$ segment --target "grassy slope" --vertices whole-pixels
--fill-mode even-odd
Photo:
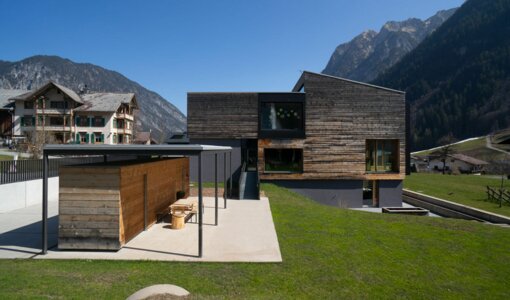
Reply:
[[[496,187],[499,188],[501,181],[498,179],[481,176],[471,175],[448,175],[420,173],[414,173],[410,176],[407,176],[404,182],[404,188],[463,204],[504,215],[510,216],[510,206],[504,206],[500,209],[498,204],[487,202],[486,186]],[[510,189],[510,181],[505,179],[504,186],[506,189]]]
[[[0,261],[0,298],[28,298],[38,296],[49,297],[123,299],[140,288],[153,284],[170,283],[184,287],[198,298],[283,298],[287,299],[304,298],[322,299],[363,298],[510,298],[506,279],[510,277],[509,260],[510,229],[459,220],[406,216],[385,215],[338,209],[317,204],[305,198],[272,185],[263,185],[264,192],[269,196],[284,262],[267,264],[233,263],[188,263],[109,261],[63,261],[7,260]]]
[[[12,156],[4,155],[0,155],[0,160],[12,160],[13,158]]]

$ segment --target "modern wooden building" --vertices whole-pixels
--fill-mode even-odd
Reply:
[[[230,146],[234,148],[232,166],[235,172],[234,183],[238,188],[240,198],[249,198],[255,196],[251,188],[261,181],[268,181],[280,184],[324,203],[340,207],[383,206],[401,206],[402,182],[406,173],[406,105],[404,92],[330,76],[304,71],[291,92],[273,93],[256,92],[244,93],[188,93],[188,135],[192,143]]]

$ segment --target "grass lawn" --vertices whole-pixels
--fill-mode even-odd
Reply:
[[[12,156],[4,155],[0,155],[0,160],[12,160],[13,158]]]
[[[301,299],[404,298],[509,299],[510,295],[508,283],[510,254],[510,229],[461,220],[421,217],[387,215],[339,209],[317,204],[308,199],[272,185],[265,184],[261,187],[269,197],[284,263],[190,263],[75,260],[71,261],[25,260],[0,260],[0,298],[33,298],[37,297],[87,299],[123,299],[137,290],[152,284],[173,283],[188,289],[196,298],[263,299]]]
[[[487,202],[486,186],[499,188],[502,180],[489,177],[472,175],[448,175],[420,173],[414,173],[410,176],[406,176],[404,183],[404,188],[419,192],[466,205],[496,213],[508,216],[510,216],[510,206],[504,205],[500,209],[498,204],[491,202]],[[504,186],[508,191],[510,188],[510,180],[504,179]]]

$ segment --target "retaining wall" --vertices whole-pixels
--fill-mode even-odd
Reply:
[[[38,180],[33,180],[0,185],[0,212],[5,212],[26,207],[29,206],[42,203],[42,179],[36,179]],[[48,179],[48,201],[58,201],[59,195],[59,177],[53,177]]]

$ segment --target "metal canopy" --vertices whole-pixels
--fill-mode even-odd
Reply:
[[[140,156],[157,155],[197,156],[198,162],[198,257],[202,257],[203,251],[203,234],[202,230],[203,220],[203,197],[202,174],[202,156],[205,154],[214,154],[215,158],[215,225],[218,225],[218,205],[217,154],[224,153],[224,170],[226,170],[227,161],[226,156],[229,152],[230,164],[230,182],[229,189],[231,192],[232,184],[232,169],[231,162],[232,148],[224,146],[202,145],[195,144],[161,145],[79,145],[67,144],[65,145],[45,145],[43,149],[43,194],[42,217],[42,254],[46,254],[48,249],[48,232],[47,228],[48,210],[48,177],[49,155],[104,155],[106,160],[106,155],[136,155]],[[226,173],[224,175],[224,205],[226,209],[227,190]]]
[[[66,144],[64,145],[46,145],[43,149],[44,154],[51,155],[133,155],[197,155],[202,152],[213,153],[218,153],[231,152],[232,148],[230,147],[206,145],[190,144],[155,145],[90,145]]]

